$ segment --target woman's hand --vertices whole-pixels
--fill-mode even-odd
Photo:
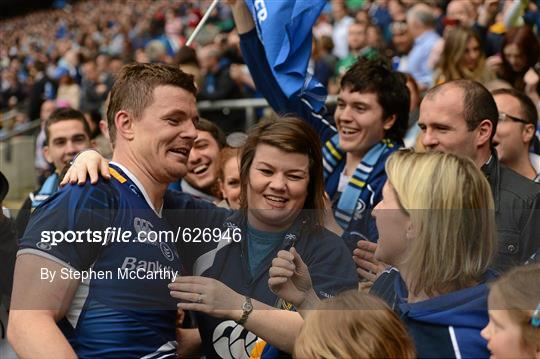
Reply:
[[[357,266],[357,271],[360,276],[364,278],[373,283],[378,277],[380,273],[385,270],[389,266],[382,262],[376,260],[374,255],[377,248],[377,244],[369,241],[364,240],[360,240],[357,244],[357,248],[353,252],[353,260]]]
[[[87,173],[89,176],[92,184],[96,184],[100,175],[109,181],[110,177],[110,173],[108,167],[109,161],[103,157],[100,153],[94,150],[86,150],[78,155],[73,163],[67,171],[60,185],[63,186],[69,183],[83,185],[86,181]]]
[[[178,306],[183,309],[201,312],[219,318],[225,318],[237,321],[241,319],[243,312],[241,308],[244,302],[244,297],[219,281],[211,278],[196,276],[179,277],[173,282],[168,285],[172,297],[181,300]]]
[[[273,259],[271,268],[269,270],[270,277],[268,283],[272,292],[281,298],[292,304],[299,310],[303,307],[304,310],[307,303],[316,298],[313,287],[309,271],[307,265],[304,263],[294,247],[288,251],[282,250],[277,253],[277,257]]]
[[[498,55],[494,55],[489,57],[486,59],[486,65],[493,73],[498,74],[502,69],[502,58]]]

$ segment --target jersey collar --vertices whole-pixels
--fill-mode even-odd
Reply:
[[[124,166],[116,162],[111,161],[110,164],[111,164],[121,169],[128,178],[132,181],[143,196],[145,200],[149,206],[155,213],[158,217],[162,218],[163,202],[159,210],[156,210],[146,191],[144,187],[134,174],[130,171]]]

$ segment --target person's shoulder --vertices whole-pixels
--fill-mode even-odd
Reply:
[[[206,200],[196,197],[191,194],[173,189],[169,189],[165,192],[164,201],[164,208],[171,209],[214,209],[218,207],[210,202]]]
[[[311,226],[305,227],[296,234],[296,248],[300,254],[306,261],[317,262],[325,262],[329,261],[332,262],[337,260],[341,263],[349,262],[354,267],[353,263],[351,259],[350,252],[343,239],[333,232],[321,226]]]
[[[71,208],[83,208],[85,207],[98,209],[99,208],[107,208],[117,201],[120,194],[118,190],[111,181],[107,181],[100,178],[96,184],[91,184],[89,180],[81,185],[76,184],[72,185],[69,184],[60,189],[36,208],[36,212],[44,210],[51,210],[59,206],[67,205]]]
[[[316,237],[320,240],[327,241],[341,241],[341,238],[335,233],[324,227],[315,227],[317,228],[313,228],[313,232],[316,233]]]
[[[174,190],[167,190],[164,197],[164,215],[170,222],[180,226],[200,227],[200,229],[214,227],[222,224],[223,221],[234,213],[234,211],[226,208],[218,207],[209,201],[195,197],[191,194]]]
[[[378,277],[374,283],[374,287],[377,284],[382,284],[388,282],[394,282],[395,278],[400,276],[400,273],[398,269],[394,267],[390,267],[386,269],[385,269]]]
[[[370,289],[370,293],[382,299],[386,302],[391,306],[393,306],[395,299],[395,283],[396,279],[400,276],[398,269],[394,267],[390,267],[381,273],[375,281]]]
[[[65,186],[58,191],[60,193],[68,193],[72,195],[83,196],[95,196],[100,194],[112,196],[116,197],[120,196],[119,186],[121,183],[114,179],[106,180],[100,177],[96,184],[92,184],[88,179],[84,184],[80,185],[76,184],[72,185],[69,184]]]
[[[309,228],[304,228],[301,232],[302,239],[304,239],[310,246],[314,247],[341,248],[344,244],[343,239],[335,233],[321,226],[309,226]]]
[[[531,201],[540,198],[540,184],[533,181],[521,175],[509,168],[501,164],[500,169],[500,186],[501,190],[513,195],[524,201]]]

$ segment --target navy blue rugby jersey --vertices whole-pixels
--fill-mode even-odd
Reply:
[[[161,233],[172,230],[159,211],[154,210],[142,186],[128,170],[117,164],[111,163],[111,181],[100,180],[96,186],[88,182],[83,186],[68,186],[58,192],[37,208],[22,239],[19,254],[30,253],[45,257],[63,265],[63,271],[75,270],[90,275],[90,279],[83,281],[80,285],[65,319],[58,324],[80,358],[164,358],[175,357],[175,322],[176,302],[170,295],[167,285],[180,270],[180,263],[175,244],[164,238],[160,241],[150,235],[150,231]],[[82,241],[53,243],[40,240],[45,234],[50,239],[54,235],[47,231],[82,233]],[[108,227],[109,234],[105,244],[101,243]],[[88,241],[84,234],[91,230],[92,240]],[[102,274],[102,278],[92,277],[92,272]],[[101,241],[97,237],[100,232],[102,236]],[[115,235],[111,236],[112,227]]]

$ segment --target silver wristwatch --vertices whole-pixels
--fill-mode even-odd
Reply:
[[[243,313],[241,319],[236,322],[241,325],[242,325],[247,321],[248,317],[253,310],[253,306],[250,298],[246,296],[245,299],[245,300],[242,306]]]

